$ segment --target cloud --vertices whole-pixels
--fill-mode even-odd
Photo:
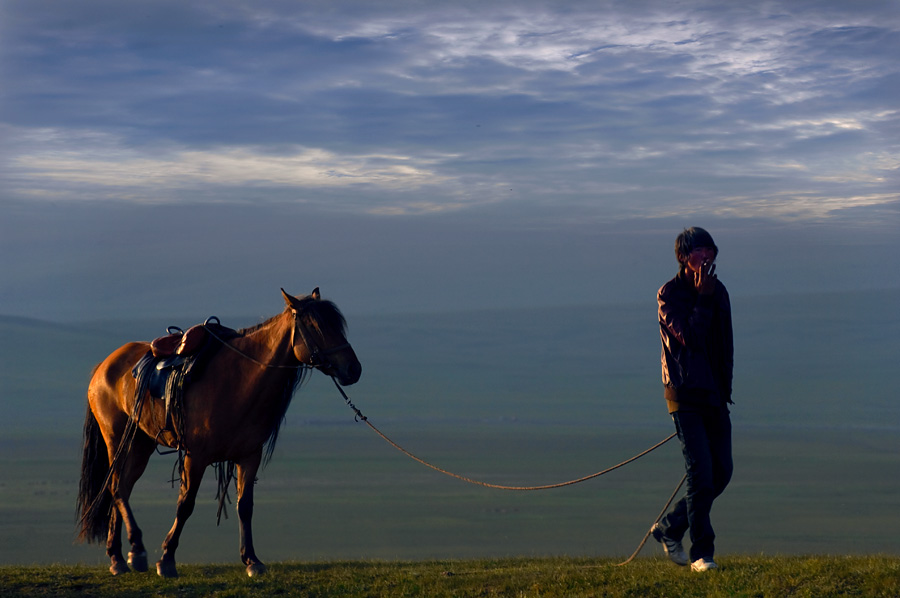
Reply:
[[[414,161],[409,157],[390,155],[339,156],[324,150],[298,148],[287,155],[267,155],[244,147],[216,151],[177,151],[161,157],[108,152],[104,155],[83,156],[80,152],[55,153],[48,155],[21,155],[14,158],[13,165],[35,180],[65,181],[78,185],[94,185],[102,187],[175,188],[202,185],[243,186],[263,185],[311,188],[368,185],[390,188],[416,189],[426,184],[437,184],[441,181],[426,169],[425,160]]]
[[[171,203],[219,201],[281,202],[288,198],[315,206],[384,215],[457,211],[487,203],[507,206],[511,220],[526,205],[556,206],[562,221],[568,208],[585,208],[599,221],[680,212],[820,219],[862,205],[882,205],[854,198],[885,198],[896,188],[900,20],[890,4],[775,2],[766,4],[633,2],[420,3],[168,2],[49,4],[40,2],[5,4],[2,29],[5,81],[0,116],[6,139],[0,171],[12,199],[105,197],[108,201]]]

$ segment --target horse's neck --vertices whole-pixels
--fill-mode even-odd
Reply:
[[[290,313],[284,313],[266,322],[259,327],[233,340],[232,347],[237,351],[220,352],[224,367],[230,369],[233,386],[227,389],[231,396],[230,400],[233,413],[240,414],[240,424],[250,435],[261,434],[260,443],[272,435],[277,428],[289,403],[299,374],[291,343],[293,320]]]
[[[293,359],[293,348],[291,344],[291,334],[293,326],[293,321],[287,312],[273,318],[259,328],[247,334],[243,338],[235,339],[235,347],[262,364],[274,366],[280,366],[285,365]]]

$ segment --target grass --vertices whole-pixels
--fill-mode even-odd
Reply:
[[[674,442],[631,465],[586,483],[544,492],[505,492],[465,484],[413,463],[349,417],[348,425],[287,425],[275,459],[259,477],[255,496],[254,531],[257,553],[267,562],[398,561],[551,556],[616,558],[632,552],[680,479],[680,453]],[[852,431],[826,435],[738,428],[736,435],[736,477],[717,502],[713,514],[719,554],[897,554],[895,506],[900,480],[884,472],[897,471],[896,434]],[[666,436],[670,428],[535,427],[525,423],[459,426],[388,421],[380,426],[417,453],[450,470],[491,482],[521,484],[557,482],[591,473],[630,456]],[[0,565],[103,564],[104,545],[74,544],[74,508],[79,469],[78,439],[73,432],[69,440],[35,436],[11,444],[0,440]],[[181,563],[233,563],[238,559],[238,528],[233,504],[226,509],[229,518],[216,527],[215,481],[210,471],[201,487],[197,508],[188,523],[177,555]],[[152,560],[159,558],[160,544],[172,524],[178,490],[170,485],[174,456],[156,457],[137,486],[131,501]],[[648,546],[642,556],[654,554]]]
[[[639,559],[621,568],[613,560],[572,558],[525,558],[407,562],[358,562],[282,563],[270,565],[268,575],[248,579],[239,565],[181,565],[178,580],[161,579],[152,573],[134,573],[114,578],[102,567],[56,565],[44,566],[0,566],[0,592],[5,597],[46,597],[127,598],[133,596],[189,597],[198,596],[237,597],[382,597],[427,596],[431,598],[470,596],[551,597],[731,597],[764,598],[809,597],[822,598],[839,597],[894,598],[900,594],[900,558],[893,556],[808,556],[802,557],[734,556],[719,558],[720,570],[697,575],[657,557]]]
[[[173,582],[142,574],[114,580],[106,573],[102,546],[72,544],[86,386],[92,366],[124,340],[156,336],[168,324],[190,324],[191,318],[65,326],[0,317],[0,377],[6,416],[0,420],[0,597],[11,595],[316,595],[548,595],[897,596],[896,498],[900,493],[896,444],[900,409],[893,388],[900,293],[895,291],[846,295],[779,297],[736,304],[735,477],[713,511],[719,554],[842,554],[847,558],[722,558],[726,569],[705,581],[650,557],[624,569],[610,569],[604,558],[630,554],[682,474],[681,450],[674,442],[612,475],[557,491],[514,494],[465,485],[408,460],[354,420],[327,378],[317,375],[295,397],[272,464],[259,476],[253,529],[259,555],[274,566],[268,580],[248,580],[237,566],[198,563],[237,563],[238,535],[233,504],[221,526],[215,527],[214,483],[209,472],[178,552],[183,579]],[[560,310],[552,319],[540,310],[351,319],[351,337],[366,372],[349,394],[374,424],[416,454],[454,472],[490,482],[523,485],[557,482],[591,473],[632,455],[672,432],[659,389],[658,346],[652,296],[647,307]],[[174,457],[153,457],[131,501],[153,561],[173,519],[178,490],[169,484]],[[47,346],[55,347],[60,360],[47,369]]]

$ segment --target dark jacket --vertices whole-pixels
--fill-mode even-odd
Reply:
[[[696,290],[689,274],[683,268],[677,276],[662,286],[658,292],[658,315],[662,348],[661,353],[662,379],[670,412],[707,406],[719,406],[731,403],[733,368],[733,335],[729,294],[724,285],[717,280],[714,294],[707,296],[700,295]]]

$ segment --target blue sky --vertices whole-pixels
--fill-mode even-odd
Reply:
[[[183,313],[273,313],[280,309],[279,286],[300,294],[318,285],[348,313],[648,300],[675,269],[671,243],[684,225],[707,226],[721,247],[720,276],[736,294],[900,287],[900,6],[895,2],[662,2],[397,2],[85,1],[2,0],[0,12],[0,313],[55,319]]]

